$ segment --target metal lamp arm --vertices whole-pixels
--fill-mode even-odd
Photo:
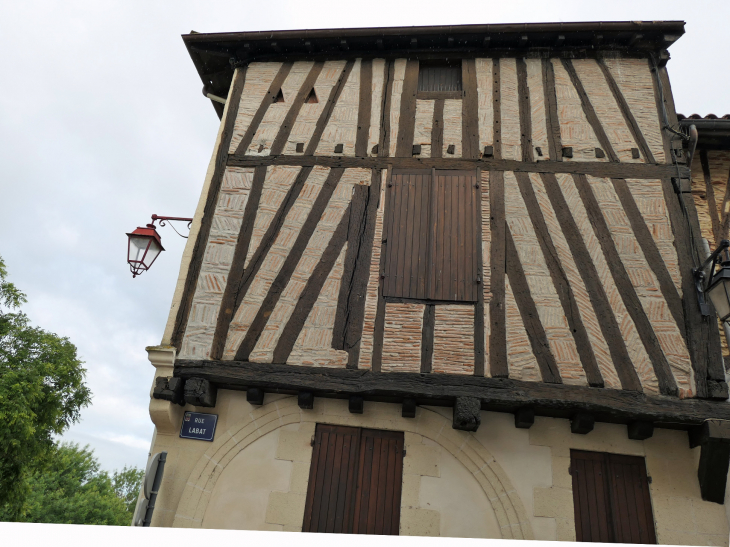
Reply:
[[[154,225],[155,221],[160,221],[160,226],[164,227],[167,225],[166,222],[175,221],[187,222],[187,228],[190,229],[193,219],[186,217],[177,217],[161,216],[154,214],[152,216],[152,224]],[[170,224],[173,229],[179,236],[187,239],[188,236],[184,236],[178,232],[174,225]]]
[[[715,272],[715,266],[719,261],[721,252],[722,252],[730,247],[730,241],[726,240],[722,240],[715,251],[708,256],[701,266],[693,270],[695,281],[699,305],[702,316],[707,317],[712,315],[710,307],[705,297],[705,293],[712,283]],[[709,277],[705,273],[705,268],[710,264],[712,265],[709,271]],[[705,284],[705,278],[707,278],[707,282]]]

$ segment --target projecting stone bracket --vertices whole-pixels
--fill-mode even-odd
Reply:
[[[182,422],[183,409],[177,401],[173,402],[181,388],[182,383],[170,382],[173,378],[173,374],[176,350],[173,346],[151,346],[146,348],[149,360],[156,370],[152,388],[150,392],[150,402],[149,409],[150,417],[156,428],[157,434],[166,435],[174,435],[178,433]]]
[[[184,379],[173,377],[164,377],[160,376],[155,378],[155,384],[152,396],[155,399],[165,400],[177,405],[184,406]]]
[[[186,381],[184,389],[184,396],[185,402],[194,406],[205,407],[214,407],[216,403],[217,393],[217,388],[208,380],[200,378],[191,378]]]
[[[480,412],[481,410],[481,399],[473,397],[457,397],[453,409],[453,429],[473,432],[477,430],[481,422]]]
[[[692,429],[689,432],[690,447],[695,449],[698,445],[701,449],[698,473],[702,499],[720,504],[724,504],[727,477],[730,466],[730,421],[711,419],[705,421],[702,425]]]

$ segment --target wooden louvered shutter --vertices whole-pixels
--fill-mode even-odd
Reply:
[[[656,540],[646,469],[644,459],[640,457],[571,450],[571,470],[573,487],[574,509],[577,541],[592,542],[610,542],[655,544]]]
[[[316,428],[303,526],[303,532],[351,533],[352,527],[352,514],[354,507],[357,466],[359,460],[360,434],[359,428],[318,424]]]
[[[430,292],[429,299],[451,301],[477,301],[477,269],[476,194],[476,173],[468,171],[436,171],[431,208],[431,245]]]
[[[354,533],[387,535],[398,535],[400,510],[404,437],[402,432],[384,431],[364,429],[362,433],[359,465],[357,494],[354,515]]]
[[[404,172],[394,171],[388,186],[384,281],[382,294],[386,297],[449,301],[473,302],[477,300],[478,289],[477,252],[477,201],[476,174],[471,171],[441,171],[421,170]]]
[[[398,535],[399,527],[404,437],[402,432],[383,431],[317,424],[305,509],[303,532],[387,534]]]

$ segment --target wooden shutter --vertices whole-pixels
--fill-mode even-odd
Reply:
[[[461,64],[447,64],[445,63],[431,64],[428,61],[419,63],[418,91],[427,92],[454,92],[462,90],[462,71]]]
[[[476,301],[478,292],[476,207],[477,203],[476,173],[469,171],[424,171],[394,172],[388,185],[385,260],[383,295],[387,297],[451,301]]]
[[[399,524],[402,478],[403,432],[383,431],[366,429],[362,431],[357,493],[353,533],[388,535],[399,535]]]
[[[577,541],[592,542],[610,542],[655,544],[656,540],[646,469],[644,459],[639,457],[571,450],[571,469],[573,489],[576,536]]]
[[[403,433],[317,424],[306,502],[303,528],[305,532],[386,534],[398,535],[399,527],[403,448]]]

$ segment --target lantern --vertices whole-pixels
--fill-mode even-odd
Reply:
[[[705,300],[705,294],[712,303],[718,316],[723,323],[730,318],[730,241],[722,240],[718,248],[709,256],[701,267],[695,270],[700,307],[703,315],[710,316],[710,309]],[[709,278],[705,284],[705,270],[709,265]]]
[[[157,257],[164,249],[161,244],[161,238],[153,224],[147,224],[146,227],[139,227],[131,233],[127,233],[128,239],[128,256],[127,260],[134,277],[149,269],[152,265]]]

